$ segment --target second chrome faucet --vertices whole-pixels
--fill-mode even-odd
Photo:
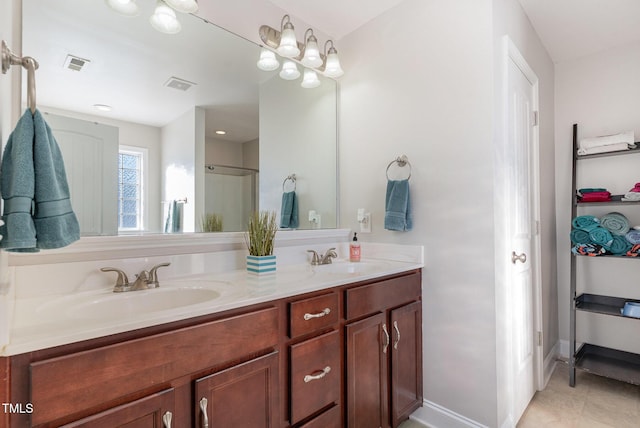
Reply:
[[[337,254],[334,248],[329,248],[324,255],[320,255],[314,250],[307,250],[307,252],[312,253],[311,265],[317,265],[332,264],[332,258],[337,258]]]
[[[161,267],[165,267],[170,265],[169,261],[164,263],[161,263],[153,267],[148,271],[144,270],[137,274],[134,282],[130,284],[128,278],[125,272],[119,269],[111,267],[106,267],[99,269],[103,272],[115,272],[118,274],[115,285],[112,292],[122,292],[142,290],[159,287],[159,283],[157,273],[157,269]]]

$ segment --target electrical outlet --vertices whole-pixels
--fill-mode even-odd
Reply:
[[[371,214],[368,212],[366,212],[362,214],[362,218],[359,222],[360,226],[360,233],[371,233]]]

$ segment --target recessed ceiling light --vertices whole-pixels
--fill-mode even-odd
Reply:
[[[215,133],[219,135],[225,135],[226,133],[226,131],[222,130],[216,130]]]
[[[105,112],[109,112],[113,110],[112,106],[107,105],[103,104],[94,104],[93,107],[97,110]]]

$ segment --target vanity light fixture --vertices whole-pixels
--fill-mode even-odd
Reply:
[[[310,28],[305,31],[304,38],[304,45],[296,41],[289,15],[285,15],[282,19],[280,31],[266,25],[262,25],[259,30],[259,35],[264,44],[257,65],[259,69],[266,71],[274,71],[278,66],[278,60],[274,52],[289,59],[284,62],[280,75],[285,80],[295,80],[300,74],[294,63],[301,64],[314,73],[305,73],[305,78],[302,86],[306,88],[319,86],[320,82],[317,75],[319,73],[331,78],[338,78],[344,74],[339,60],[337,51],[332,40],[327,40],[324,46],[324,54],[319,51],[317,39]]]
[[[279,74],[280,77],[285,80],[294,80],[301,76],[300,72],[297,67],[296,63],[290,60],[286,60],[283,64],[282,68]]]
[[[308,28],[305,33],[305,42],[304,54],[301,63],[305,66],[311,68],[316,68],[320,67],[323,63],[319,50],[317,42],[317,38],[315,37],[311,28]],[[307,33],[311,33],[307,38]]]
[[[176,16],[175,11],[171,8],[162,0],[158,0],[155,9],[154,13],[150,18],[150,22],[154,29],[163,33],[170,34],[175,34],[181,31],[181,25]]]
[[[196,0],[165,0],[166,4],[175,10],[182,13],[196,13],[199,8]]]
[[[260,58],[257,63],[258,69],[265,71],[271,71],[275,70],[279,68],[280,64],[276,57],[275,53],[265,48],[261,48]]]
[[[297,57],[300,53],[300,52],[294,30],[294,27],[290,20],[289,15],[284,15],[284,16],[281,22],[280,40],[279,44],[277,48],[277,52],[282,56],[286,57],[291,58]]]
[[[304,73],[303,80],[300,85],[304,88],[313,88],[318,87],[321,83],[315,71],[307,68],[305,68]]]
[[[108,6],[117,12],[123,15],[130,16],[134,16],[138,15],[139,11],[139,7],[134,0],[105,0]]]

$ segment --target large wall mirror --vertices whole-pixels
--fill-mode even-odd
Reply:
[[[131,18],[117,13],[103,1],[69,0],[23,0],[23,52],[37,59],[40,66],[36,72],[38,109],[44,113],[62,150],[70,186],[73,207],[79,217],[83,236],[148,233],[244,231],[251,211],[274,210],[280,218],[284,194],[295,190],[298,213],[297,229],[330,228],[337,227],[337,86],[335,81],[320,76],[321,86],[311,89],[302,88],[299,81],[285,81],[278,76],[278,71],[266,72],[255,67],[261,47],[196,16],[178,13],[182,28],[178,34],[162,34],[148,23],[157,2],[150,0],[138,0],[139,14]]]

